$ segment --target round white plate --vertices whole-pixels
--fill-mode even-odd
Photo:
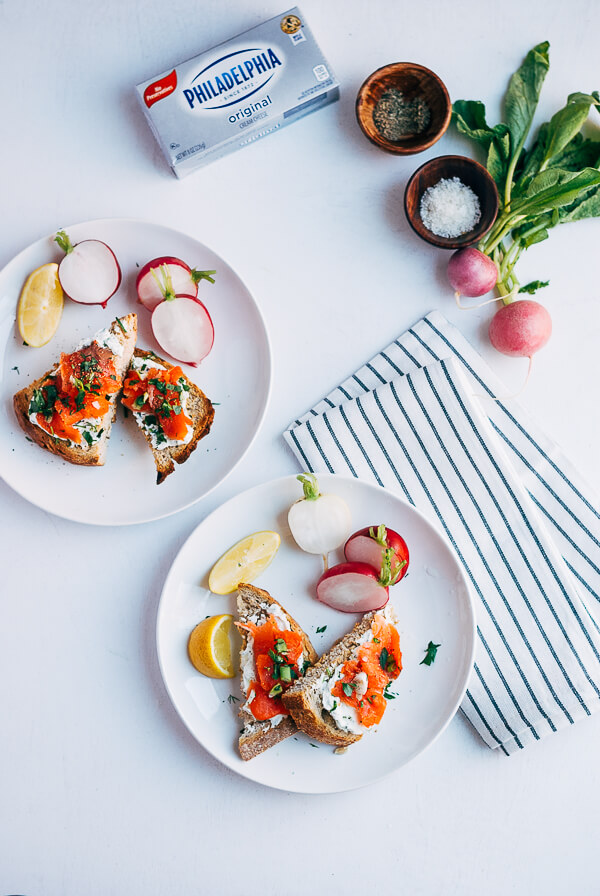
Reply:
[[[271,354],[266,328],[257,304],[242,281],[223,259],[192,237],[159,225],[135,220],[110,219],[84,223],[66,228],[73,243],[91,237],[105,241],[115,252],[123,273],[122,285],[105,307],[80,305],[66,299],[58,332],[48,345],[35,349],[23,345],[15,324],[17,301],[26,278],[33,269],[49,261],[60,261],[62,253],[49,235],[22,251],[0,273],[0,474],[13,489],[40,508],[78,522],[108,525],[135,524],[168,516],[198,501],[221,482],[241,460],[257,434],[266,410],[271,383]],[[28,441],[13,416],[12,395],[53,367],[61,352],[71,352],[80,341],[109,324],[116,317],[135,311],[138,315],[138,346],[164,354],[153,338],[149,312],[136,301],[135,282],[138,270],[149,260],[162,254],[180,257],[193,267],[217,271],[214,284],[201,281],[198,296],[205,302],[215,325],[215,341],[211,353],[197,368],[181,365],[186,373],[216,405],[213,427],[186,462],[157,487],[153,456],[133,419],[124,419],[119,409],[111,434],[105,466],[96,468],[71,465]]]
[[[403,766],[432,743],[447,725],[462,701],[473,662],[475,639],[475,614],[467,582],[455,553],[443,535],[415,508],[379,487],[351,478],[319,474],[320,490],[343,496],[350,506],[354,529],[383,523],[402,534],[410,548],[409,574],[389,592],[399,617],[403,670],[391,689],[398,696],[389,702],[378,730],[366,734],[342,756],[298,733],[249,761],[242,761],[237,750],[239,680],[212,680],[197,673],[188,660],[186,649],[189,632],[206,616],[226,612],[236,615],[235,594],[220,598],[208,591],[207,576],[213,564],[232,544],[256,530],[273,529],[280,533],[283,543],[273,561],[254,584],[267,590],[293,615],[311,639],[318,654],[322,654],[361,617],[332,610],[315,599],[314,585],[322,571],[322,560],[297,548],[287,525],[287,510],[303,493],[295,475],[263,484],[238,495],[217,509],[196,528],[181,549],[166,580],[159,607],[157,623],[158,656],[163,679],[178,714],[198,742],[229,768],[259,783],[289,791],[320,793],[343,791],[366,785]],[[432,666],[421,665],[429,640],[441,645]],[[342,550],[330,554],[330,565],[343,560]]]

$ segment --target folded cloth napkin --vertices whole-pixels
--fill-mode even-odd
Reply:
[[[556,445],[541,433],[518,404],[476,398],[502,395],[504,388],[474,349],[440,313],[434,311],[407,331],[290,427],[284,437],[304,469],[349,474],[372,481],[400,494],[431,517],[444,530],[462,562],[476,597],[478,640],[474,670],[461,709],[489,747],[499,748],[507,755],[600,708],[600,515],[597,501]]]

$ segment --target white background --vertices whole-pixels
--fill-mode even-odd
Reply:
[[[82,0],[1,0],[0,13],[2,64],[2,164],[0,265],[36,239],[71,223],[112,216],[156,221],[190,233],[219,253],[238,271],[260,303],[273,341],[275,371],[273,398],[262,432],[242,464],[209,498],[175,517],[133,528],[103,529],[74,524],[35,509],[0,481],[2,565],[0,648],[0,894],[75,896],[223,893],[269,894],[394,892],[416,894],[597,893],[600,718],[592,718],[509,759],[484,747],[459,717],[431,749],[403,770],[366,790],[331,796],[290,795],[249,783],[215,762],[187,733],[169,702],[158,671],[155,647],[155,612],[165,576],[181,543],[211,509],[246,487],[298,469],[279,435],[290,421],[423,314],[437,307],[461,328],[513,390],[522,382],[527,362],[501,358],[486,345],[487,308],[470,314],[457,311],[443,274],[447,255],[420,242],[405,222],[401,198],[409,175],[428,157],[472,148],[450,133],[422,157],[388,157],[367,143],[354,121],[354,101],[360,83],[373,69],[399,59],[420,62],[441,74],[453,98],[482,98],[494,123],[508,78],[531,46],[547,38],[551,43],[551,68],[543,90],[539,120],[546,120],[573,91],[600,89],[597,46],[600,11],[595,1],[505,3],[305,0],[301,7],[341,83],[341,101],[178,182],[166,167],[134,97],[133,85],[284,10],[279,2]],[[551,279],[543,298],[555,322],[551,343],[535,359],[532,378],[522,401],[598,490],[598,348],[600,333],[598,246],[600,221],[585,221],[563,227],[528,252],[520,265],[521,279]]]

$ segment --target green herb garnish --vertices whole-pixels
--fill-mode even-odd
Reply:
[[[316,630],[316,633],[322,633],[326,631],[327,627],[327,625],[323,625],[325,626],[318,627]]]
[[[234,704],[235,702],[239,702],[239,698],[232,694],[230,694],[227,699],[230,704]]]
[[[272,698],[278,696],[283,692],[283,688],[281,684],[277,682],[277,684],[273,686],[269,692],[268,696]]]
[[[419,663],[429,666],[435,661],[438,649],[442,644],[435,644],[431,641],[430,641],[426,650],[426,657]]]
[[[387,699],[389,700],[396,699],[397,695],[397,694],[392,693],[389,689],[391,686],[391,680],[385,687],[383,692],[383,696]]]
[[[120,318],[117,315],[116,320],[116,321],[122,332],[126,335],[127,331],[122,322]]]

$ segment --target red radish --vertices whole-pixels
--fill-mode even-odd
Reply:
[[[532,358],[535,353],[545,346],[551,336],[552,328],[551,318],[547,310],[536,301],[528,299],[513,301],[499,309],[491,320],[489,328],[489,337],[492,344],[498,351],[509,356],[526,357]]]
[[[376,570],[381,569],[386,549],[391,551],[391,569],[400,573],[395,581],[400,581],[408,571],[409,553],[405,540],[393,530],[382,525],[363,528],[351,535],[344,547],[344,554],[347,561],[367,563]]]
[[[193,296],[177,296],[171,299],[166,299],[156,306],[151,317],[151,324],[154,335],[161,348],[176,360],[195,366],[209,354],[214,342],[214,327],[209,313],[203,304]]]
[[[320,578],[316,587],[317,600],[335,609],[350,613],[363,613],[382,608],[389,601],[389,586],[396,582],[399,572],[393,573],[391,567],[392,550],[384,551],[384,558],[379,572],[366,562],[348,562],[339,564],[325,571]]]
[[[167,275],[170,289],[174,295],[186,295],[196,297],[198,293],[198,284],[203,278],[214,284],[214,271],[202,271],[190,268],[187,263],[178,258],[170,256],[164,256],[153,259],[143,266],[139,272],[136,281],[136,288],[139,302],[151,311],[165,298],[170,297],[165,294],[167,282],[157,282],[155,271],[166,281]]]
[[[498,277],[498,268],[492,259],[474,247],[468,247],[456,251],[451,257],[448,264],[447,273],[450,283],[458,296],[477,297],[489,292],[496,284]]]
[[[59,231],[54,239],[66,254],[59,265],[58,276],[63,292],[73,301],[84,304],[99,304],[105,307],[108,301],[119,287],[121,280],[121,270],[115,255],[108,245],[101,241],[92,239],[73,245],[65,231]]]

